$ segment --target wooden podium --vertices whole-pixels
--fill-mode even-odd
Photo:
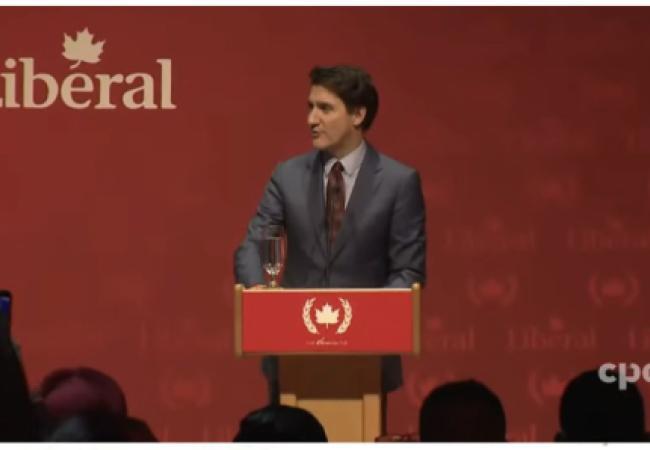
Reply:
[[[280,403],[303,408],[313,413],[323,425],[330,441],[349,442],[371,441],[383,434],[382,423],[384,405],[381,387],[381,354],[420,354],[420,286],[416,284],[410,289],[244,289],[242,285],[235,285],[235,352],[237,356],[278,355],[279,361]]]

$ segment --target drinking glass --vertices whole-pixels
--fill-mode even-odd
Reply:
[[[280,225],[268,225],[262,230],[261,243],[261,255],[263,268],[270,277],[269,287],[278,287],[277,279],[284,265],[285,252],[284,237],[284,228]]]

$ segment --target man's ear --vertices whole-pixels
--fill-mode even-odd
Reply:
[[[352,115],[353,125],[356,127],[360,127],[364,120],[366,115],[367,111],[366,107],[361,106],[363,107],[357,107],[352,111]]]

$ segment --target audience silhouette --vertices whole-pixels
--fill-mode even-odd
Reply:
[[[635,384],[628,384],[625,390],[619,389],[618,382],[607,383],[600,380],[597,370],[590,370],[579,375],[570,381],[566,387],[561,399],[559,415],[560,430],[556,436],[556,441],[579,442],[637,442],[646,440],[644,407],[643,400],[640,392]],[[614,373],[609,373],[614,377],[618,380],[618,375]]]
[[[60,422],[45,439],[51,442],[124,442],[129,441],[129,438],[124,417],[118,415],[105,412],[96,412],[72,416]]]
[[[84,367],[58,369],[46,376],[36,393],[36,401],[39,413],[41,438],[48,441],[89,442],[146,442],[157,440],[145,422],[128,416],[126,398],[118,383],[110,376],[95,369]]]
[[[94,412],[105,412],[124,416],[127,412],[126,398],[119,384],[108,375],[95,369],[84,367],[77,368],[66,368],[55,370],[45,377],[40,386],[37,393],[50,417],[59,420],[75,415]]]
[[[16,353],[10,337],[8,322],[5,316],[0,313],[0,442],[29,442],[38,440],[36,417],[30,399],[28,386],[22,365]]]
[[[241,420],[239,430],[233,442],[327,442],[327,437],[321,423],[309,412],[300,408],[274,404],[251,412]]]
[[[424,442],[504,442],[506,438],[506,420],[505,413],[500,400],[490,389],[480,382],[473,380],[465,380],[444,384],[432,390],[421,405],[419,420],[420,440]]]

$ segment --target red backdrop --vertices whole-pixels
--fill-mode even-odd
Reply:
[[[649,89],[650,8],[7,8],[0,9],[0,92],[6,103],[0,110],[0,244],[0,285],[15,291],[14,329],[32,386],[56,366],[90,365],[112,374],[126,390],[131,413],[147,420],[162,440],[230,440],[243,413],[264,403],[267,392],[256,360],[235,360],[232,339],[232,257],[275,163],[309,149],[306,115],[307,73],[314,64],[355,63],[372,73],[382,97],[379,115],[369,138],[378,149],[420,169],[427,200],[429,282],[423,296],[423,356],[405,359],[405,388],[389,396],[389,432],[416,431],[418,405],[429,388],[447,380],[473,376],[487,383],[502,397],[512,440],[550,440],[556,428],[559,395],[569,376],[607,361],[650,362],[650,327],[647,319],[650,264],[650,106]],[[60,84],[68,74],[151,74],[157,99],[161,58],[171,60],[173,109],[128,109],[119,101],[125,85],[113,85],[114,110],[72,109],[58,99],[48,108],[7,108],[8,87],[15,77],[17,101],[21,99],[23,71],[5,60],[31,57],[36,73],[48,73]],[[63,57],[64,32],[74,39],[86,27],[104,46],[98,63],[76,63]],[[45,98],[44,83],[35,81],[36,100]],[[74,94],[97,102],[98,92]]]

